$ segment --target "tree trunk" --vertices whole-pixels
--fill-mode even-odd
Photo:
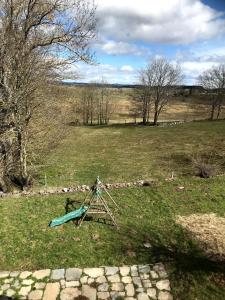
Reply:
[[[158,125],[158,117],[159,115],[157,109],[154,114],[154,116],[153,125],[156,126]]]
[[[21,129],[19,130],[18,131],[18,145],[19,149],[18,150],[19,154],[20,168],[20,175],[19,173],[20,178],[19,179],[21,183],[21,189],[28,188],[31,184],[27,169],[27,153],[26,149],[27,137],[27,130],[25,129]]]
[[[211,107],[211,112],[210,119],[211,121],[214,120],[215,107],[216,107],[214,100]]]

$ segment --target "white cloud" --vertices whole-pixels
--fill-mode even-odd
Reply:
[[[137,1],[123,0],[98,0],[98,7],[99,29],[100,35],[108,39],[111,37],[116,40],[121,42],[138,41],[154,42],[178,44],[187,44],[199,40],[211,38],[225,32],[225,20],[221,18],[221,13],[220,13],[198,0],[141,0]]]
[[[132,67],[129,65],[125,65],[123,66],[122,66],[120,70],[124,72],[133,72],[134,71],[133,67]]]
[[[70,67],[70,72],[73,72],[73,70],[79,73],[81,77],[76,81],[89,82],[99,82],[103,79],[107,81],[109,83],[113,83],[132,84],[137,82],[137,70],[135,70],[132,66],[126,65],[118,67],[108,64],[104,64],[96,66],[87,65],[82,63],[81,63],[77,65],[77,67],[73,66]]]
[[[99,42],[99,43],[95,45],[95,47],[100,49],[104,52],[109,55],[126,55],[145,56],[149,56],[151,53],[149,49],[145,47],[141,46],[137,46],[134,44],[129,43],[120,41],[121,42],[119,42],[112,40],[106,40],[108,41]]]

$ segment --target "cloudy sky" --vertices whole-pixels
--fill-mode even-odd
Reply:
[[[225,61],[225,0],[96,0],[98,7],[97,11],[98,25],[98,38],[93,46],[96,54],[97,66],[91,66],[80,64],[79,69],[82,76],[82,81],[88,82],[99,80],[103,78],[110,83],[137,83],[138,79],[137,77],[138,71],[142,68],[154,58],[162,56],[166,57],[170,60],[179,62],[182,68],[185,77],[184,84],[194,84],[198,75],[204,70],[212,66]]]

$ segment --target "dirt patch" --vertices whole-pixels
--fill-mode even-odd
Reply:
[[[188,216],[178,216],[176,222],[186,229],[191,235],[191,237],[199,243],[199,247],[205,252],[207,256],[214,260],[225,261],[225,218],[219,217],[215,214],[195,214]]]

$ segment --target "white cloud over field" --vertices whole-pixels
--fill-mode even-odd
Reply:
[[[221,18],[222,14],[204,4],[199,0],[131,0],[98,0],[98,9],[99,31],[100,35],[106,38],[112,37],[116,40],[122,42],[140,41],[173,44],[188,44],[199,40],[211,38],[225,32],[225,20]]]

